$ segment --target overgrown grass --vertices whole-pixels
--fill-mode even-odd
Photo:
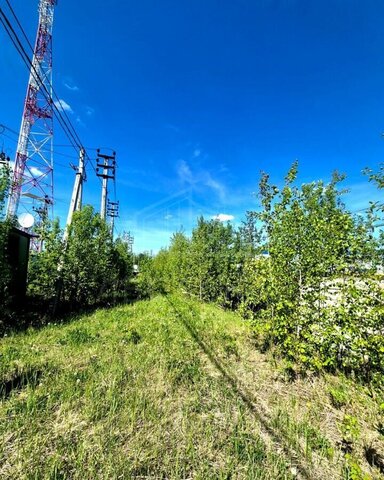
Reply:
[[[351,400],[352,387],[333,376],[326,380],[320,396],[309,390],[304,398],[300,385],[289,383],[279,377],[279,369],[265,356],[255,351],[247,325],[236,315],[211,306],[175,297],[158,297],[128,306],[99,311],[64,325],[50,325],[40,330],[31,330],[2,339],[0,345],[0,478],[25,479],[127,479],[257,479],[322,478],[352,478],[351,471],[371,472],[379,477],[379,470],[364,463],[361,440],[372,425],[379,425],[381,415],[372,413],[381,400],[362,391]],[[349,457],[345,458],[338,444],[355,423],[344,420],[352,403],[351,416],[365,407],[370,414],[362,424]],[[335,416],[330,429],[322,422],[323,406]]]
[[[95,313],[66,325],[51,325],[39,331],[32,330],[2,340],[0,372],[3,391],[0,412],[0,478],[104,478],[231,478],[288,478],[289,466],[284,459],[268,450],[258,433],[258,427],[222,379],[211,375],[204,367],[200,347],[177,317],[172,306],[162,297],[151,301]],[[223,348],[227,355],[232,354],[234,340],[226,337],[226,323],[238,320],[226,314],[216,326],[217,342],[221,344],[220,334],[224,335]]]

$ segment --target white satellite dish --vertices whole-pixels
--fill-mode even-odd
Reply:
[[[18,217],[18,222],[21,227],[25,228],[29,228],[33,226],[35,221],[35,220],[32,214],[25,212],[26,213],[21,213]]]

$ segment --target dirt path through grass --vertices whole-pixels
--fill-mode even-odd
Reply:
[[[235,315],[215,307],[174,296],[161,297],[127,306],[97,312],[64,325],[53,325],[0,340],[0,478],[29,479],[230,479],[282,479],[299,478],[318,479],[380,477],[378,469],[369,467],[362,454],[364,444],[369,441],[378,449],[382,448],[380,435],[374,432],[377,402],[363,390],[338,377],[314,378],[289,382],[283,366],[255,349],[248,325]],[[360,408],[364,411],[359,419],[360,437],[354,440],[349,467],[338,445],[341,439],[339,426],[347,411],[356,416]],[[353,398],[337,408],[330,403],[329,388],[340,389],[341,382]],[[357,464],[352,477],[352,461]]]

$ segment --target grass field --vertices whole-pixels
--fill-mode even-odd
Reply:
[[[331,479],[341,478],[353,480],[384,477],[380,472],[381,455],[384,451],[384,403],[380,395],[341,376],[323,376],[292,379],[284,362],[257,351],[249,326],[236,315],[208,305],[170,295],[108,310],[101,310],[63,325],[54,325],[9,336],[0,340],[0,478],[9,479],[282,479],[298,478]]]

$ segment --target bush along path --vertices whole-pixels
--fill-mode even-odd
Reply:
[[[3,338],[0,343],[0,478],[105,479],[289,479],[293,478],[352,479],[384,478],[381,472],[384,447],[384,404],[379,392],[359,385],[341,376],[294,378],[291,367],[282,361],[257,351],[248,323],[236,315],[213,306],[175,296],[160,296],[150,300],[108,310],[101,310],[63,325],[52,325]]]

